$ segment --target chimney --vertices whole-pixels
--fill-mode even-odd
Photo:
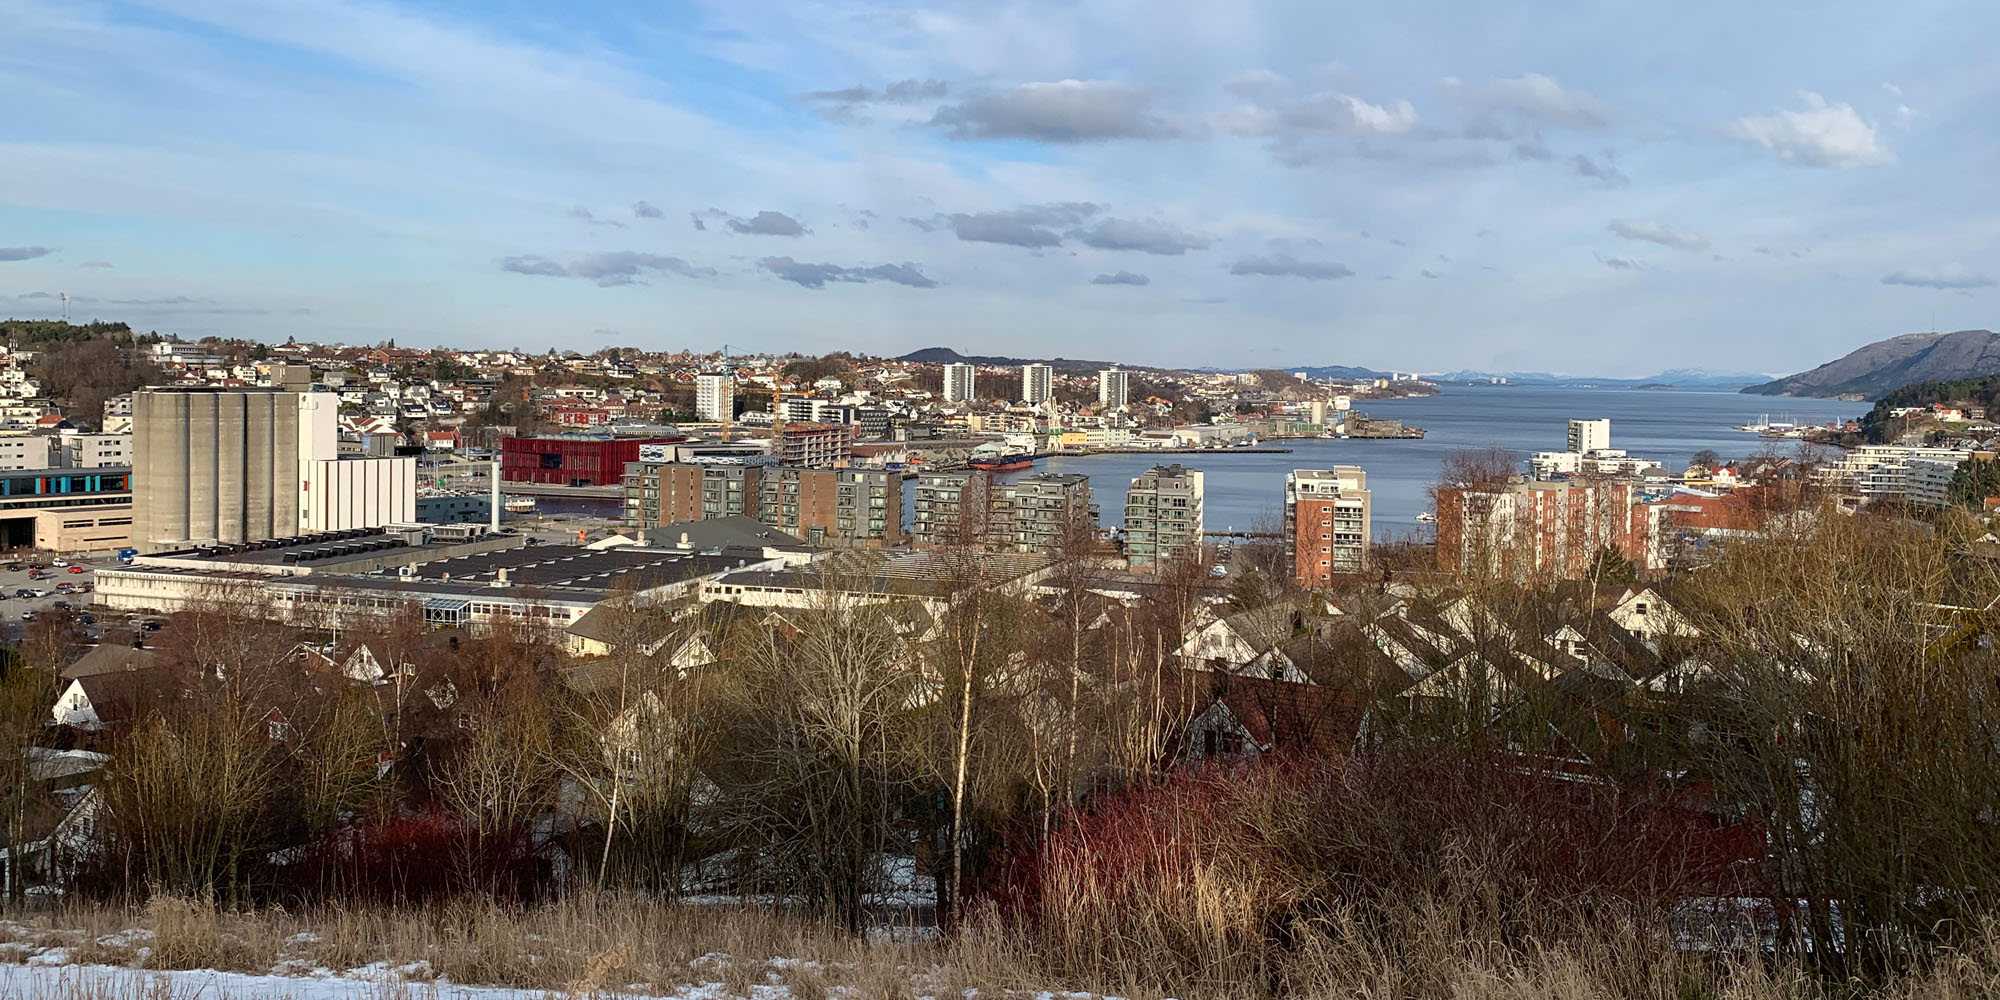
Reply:
[[[645,546],[648,541],[648,533],[646,529],[642,528],[637,531],[637,541],[640,546]]]
[[[509,570],[503,567],[497,570],[496,577],[490,586],[503,588],[509,586]]]
[[[685,531],[679,534],[678,547],[684,549],[691,548],[689,536]]]
[[[500,487],[501,477],[501,461],[497,458],[492,461],[490,469],[490,516],[489,531],[497,534],[500,530],[500,522],[503,506]]]

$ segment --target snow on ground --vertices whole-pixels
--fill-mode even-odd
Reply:
[[[579,994],[498,987],[465,986],[444,981],[414,981],[397,969],[379,968],[354,970],[342,975],[286,976],[231,973],[212,970],[148,971],[101,965],[35,965],[0,968],[0,1000],[253,1000],[514,1000],[538,1000]],[[679,1000],[722,1000],[729,995],[722,983],[711,983],[666,994]],[[789,994],[784,986],[752,986],[753,1000],[788,1000]],[[643,995],[613,992],[591,992],[588,997],[609,999]]]

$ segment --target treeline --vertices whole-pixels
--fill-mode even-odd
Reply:
[[[1881,444],[1894,440],[1903,429],[1898,418],[1891,415],[1894,410],[1909,407],[1926,407],[1936,404],[1960,404],[1984,407],[1991,413],[2000,405],[2000,374],[1967,379],[1922,382],[1896,389],[1881,397],[1861,420],[1861,437],[1866,443]]]

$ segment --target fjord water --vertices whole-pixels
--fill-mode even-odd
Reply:
[[[1426,528],[1415,519],[1428,508],[1427,487],[1435,481],[1442,459],[1457,451],[1498,447],[1518,452],[1524,461],[1533,452],[1563,449],[1569,419],[1611,419],[1611,446],[1657,463],[1678,474],[1695,452],[1710,448],[1728,460],[1765,452],[1796,453],[1797,442],[1768,440],[1733,429],[1769,414],[1770,420],[1812,424],[1861,416],[1870,403],[1752,396],[1730,392],[1516,386],[1446,386],[1435,396],[1358,403],[1371,417],[1400,419],[1427,432],[1422,440],[1292,440],[1272,443],[1293,449],[1289,454],[1208,453],[1160,456],[1127,454],[1057,457],[1038,461],[1034,470],[1002,474],[1003,481],[1040,472],[1088,474],[1106,527],[1118,525],[1129,480],[1155,464],[1174,461],[1205,472],[1204,520],[1209,530],[1250,530],[1265,518],[1275,523],[1281,511],[1284,478],[1289,470],[1351,464],[1366,470],[1374,504],[1373,533],[1378,540],[1408,538]]]

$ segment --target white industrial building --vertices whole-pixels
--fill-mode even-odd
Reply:
[[[373,528],[414,519],[416,482],[414,458],[340,458],[337,396],[331,393],[278,391],[264,389],[150,388],[136,392],[133,452],[133,545],[147,551],[246,543],[310,532]]]

